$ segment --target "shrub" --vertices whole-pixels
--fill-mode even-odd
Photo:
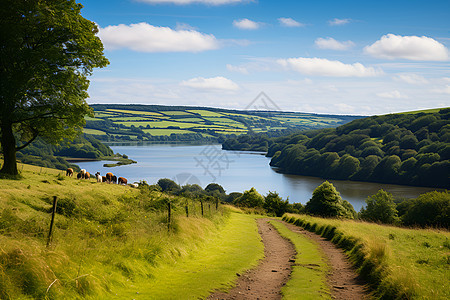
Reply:
[[[403,221],[405,225],[433,226],[448,227],[450,226],[450,195],[449,191],[441,192],[434,191],[427,193],[421,195],[416,199],[411,202],[408,210],[403,217]]]
[[[362,208],[360,215],[361,219],[368,221],[375,222],[379,222],[389,224],[395,223],[399,221],[398,214],[394,200],[392,194],[387,192],[383,190],[379,190],[376,195],[369,196],[366,200],[367,208]]]
[[[332,184],[327,181],[324,182],[314,190],[312,198],[308,201],[305,207],[306,212],[311,214],[316,215],[327,217],[340,217],[353,218],[352,212],[346,208],[346,206],[350,207],[351,204],[344,203],[339,193]]]

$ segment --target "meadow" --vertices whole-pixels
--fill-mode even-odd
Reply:
[[[19,164],[22,180],[0,180],[0,299],[109,299],[116,295],[136,295],[136,291],[146,291],[162,294],[166,298],[174,293],[204,296],[211,290],[229,287],[236,278],[235,274],[251,267],[262,257],[262,245],[252,216],[237,213],[219,205],[217,211],[213,203],[204,202],[204,213],[202,214],[199,201],[183,197],[163,194],[154,187],[145,185],[140,189],[66,177],[63,171]],[[46,247],[51,215],[53,196],[57,197],[55,224],[50,244]],[[184,265],[187,271],[182,274],[173,274],[174,278],[165,276],[177,264]],[[197,285],[181,286],[177,293],[172,286],[174,281],[191,282],[198,279]],[[211,281],[211,272],[220,272],[216,281]],[[170,223],[167,206],[170,201],[172,206]],[[213,266],[206,273],[205,265]],[[199,274],[193,278],[191,271]],[[188,207],[189,217],[184,212]]]
[[[390,299],[450,299],[450,291],[450,233],[443,229],[423,229],[403,228],[349,220],[327,219],[303,215],[288,214],[283,218],[288,221],[325,237],[344,249],[362,277],[371,285],[375,298]]]

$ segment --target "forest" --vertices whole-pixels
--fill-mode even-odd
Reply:
[[[414,114],[393,114],[369,117],[356,120],[338,127],[318,130],[310,130],[279,137],[271,138],[263,134],[255,135],[243,135],[236,138],[226,140],[223,144],[223,149],[238,150],[267,151],[267,156],[272,158],[270,165],[278,168],[280,172],[334,179],[364,181],[444,188],[449,188],[450,184],[449,172],[450,168],[450,108],[445,108],[437,112],[427,113],[421,112]]]

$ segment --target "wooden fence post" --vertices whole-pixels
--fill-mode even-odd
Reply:
[[[172,203],[168,202],[168,231],[170,231],[171,219],[171,204]]]
[[[201,206],[201,210],[202,218],[204,215],[204,209],[203,204],[203,200],[200,200]]]
[[[216,212],[218,210],[218,206],[219,200],[220,199],[216,198],[216,206],[215,204]]]
[[[53,200],[52,215],[51,220],[50,227],[47,240],[47,246],[48,248],[51,242],[52,233],[53,229],[54,221],[56,211],[57,201],[57,196],[53,196]]]
[[[186,217],[188,218],[189,217],[189,213],[188,202],[187,199],[185,205]]]

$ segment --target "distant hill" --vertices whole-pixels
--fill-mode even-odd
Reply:
[[[450,108],[444,108],[425,112],[392,114],[381,116],[376,116],[355,120],[339,127],[317,130],[311,130],[275,138],[267,138],[260,135],[252,136],[248,135],[226,140],[223,144],[223,149],[256,150],[263,150],[267,148],[267,156],[272,157],[270,165],[279,168],[280,172],[334,179],[366,181],[446,188],[450,188]]]
[[[233,110],[205,107],[146,105],[95,104],[90,106],[94,109],[95,118],[86,118],[87,123],[83,132],[103,141],[189,141],[212,142],[222,141],[227,137],[250,133],[265,133],[271,136],[278,136],[300,130],[335,127],[361,117],[356,116],[324,115],[294,112],[248,110]]]

